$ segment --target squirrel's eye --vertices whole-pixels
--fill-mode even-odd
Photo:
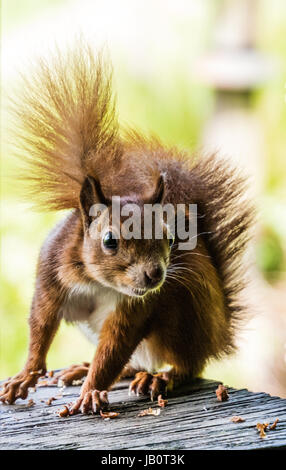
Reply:
[[[172,234],[169,239],[168,238],[170,249],[173,245],[175,240],[175,238]]]
[[[113,235],[111,231],[110,231],[106,233],[103,238],[103,244],[106,249],[114,250],[117,249],[118,245],[118,241],[117,239],[113,237]]]

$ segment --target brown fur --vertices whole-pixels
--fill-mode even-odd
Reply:
[[[101,57],[96,60],[88,47],[80,45],[64,57],[58,54],[50,66],[45,62],[40,63],[34,78],[27,80],[21,101],[16,103],[16,112],[21,122],[19,129],[19,145],[28,151],[25,171],[35,203],[42,209],[74,209],[51,233],[41,251],[38,266],[36,288],[30,316],[31,339],[28,359],[24,370],[6,384],[1,400],[10,402],[27,395],[27,388],[33,381],[29,372],[46,368],[46,354],[62,317],[74,322],[88,320],[104,296],[117,295],[116,306],[104,321],[100,331],[98,347],[82,390],[81,397],[74,409],[89,410],[101,397],[90,392],[108,389],[128,366],[132,354],[143,344],[163,363],[173,367],[170,377],[182,378],[200,374],[207,361],[234,349],[234,329],[244,310],[238,299],[243,286],[242,261],[252,217],[252,209],[248,203],[239,203],[245,191],[245,181],[228,164],[214,155],[195,160],[175,149],[167,149],[155,138],[146,138],[136,131],[130,131],[119,134],[111,88],[111,74]],[[115,257],[105,252],[100,240],[91,240],[87,228],[92,220],[88,212],[89,205],[104,200],[108,204],[113,195],[121,196],[124,203],[132,201],[142,205],[146,201],[170,203],[198,204],[198,244],[194,250],[186,252],[177,250],[179,239],[170,251],[166,232],[163,240],[120,240],[120,246]],[[142,289],[146,280],[142,273],[153,272],[157,266],[167,267],[167,276],[159,290],[151,290],[142,299],[125,294],[122,289]],[[88,295],[87,291],[74,293],[73,288],[82,285],[94,290],[95,295]],[[108,221],[99,218],[99,224],[108,227]],[[145,389],[149,375],[142,378]]]

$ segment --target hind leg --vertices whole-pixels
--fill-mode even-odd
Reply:
[[[79,365],[75,364],[55,374],[49,384],[56,384],[60,381],[62,381],[64,385],[72,385],[73,381],[80,380],[85,377],[86,377],[89,369],[90,363],[85,362]],[[129,378],[135,377],[134,376],[139,371],[131,366],[127,365],[123,370],[120,376],[120,379]]]
[[[141,371],[136,374],[134,379],[131,383],[129,389],[129,393],[134,393],[138,396],[141,394],[146,395],[150,394],[151,399],[152,401],[156,398],[161,394],[165,394],[167,389],[168,381],[164,374],[165,373],[153,374],[149,373],[145,371]]]
[[[169,371],[155,374],[151,374],[147,372],[143,371],[137,373],[134,379],[131,383],[129,389],[129,393],[135,393],[137,396],[141,394],[146,395],[150,395],[152,401],[160,395],[166,395],[168,390],[171,390],[178,387],[192,378],[192,375],[184,374],[179,374],[172,369]]]
[[[128,364],[127,364],[124,368],[120,376],[120,379],[131,378],[133,378],[139,371],[140,370],[136,369]]]
[[[83,363],[79,365],[75,364],[55,374],[51,381],[49,382],[52,384],[56,384],[60,381],[65,385],[72,385],[73,381],[80,380],[87,376],[90,364],[86,362],[83,362]]]

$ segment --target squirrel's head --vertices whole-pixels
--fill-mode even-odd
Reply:
[[[106,198],[98,180],[90,177],[86,178],[83,184],[80,195],[80,208],[82,216],[84,231],[84,236],[82,252],[82,257],[88,276],[104,285],[112,288],[123,294],[134,297],[141,297],[160,288],[164,282],[169,261],[170,253],[174,240],[173,236],[164,220],[163,211],[160,211],[164,197],[164,178],[160,176],[152,191],[147,197],[140,198],[136,195],[120,198],[113,196],[111,200]]]

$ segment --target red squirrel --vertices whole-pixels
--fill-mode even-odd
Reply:
[[[151,394],[152,399],[168,387],[173,387],[200,374],[208,361],[234,350],[234,333],[247,309],[241,302],[245,268],[242,261],[253,220],[253,209],[247,201],[240,200],[246,190],[246,183],[237,170],[216,155],[194,157],[176,149],[164,146],[156,137],[146,137],[136,130],[124,130],[119,126],[111,84],[113,72],[101,55],[95,56],[89,46],[80,44],[62,54],[58,51],[51,62],[41,60],[31,74],[24,79],[20,98],[13,103],[17,121],[17,147],[24,165],[23,172],[32,199],[41,210],[71,210],[49,234],[41,249],[38,262],[35,289],[29,320],[30,334],[28,358],[22,371],[5,383],[0,398],[5,403],[14,403],[17,398],[27,398],[29,387],[35,386],[39,377],[46,373],[46,356],[62,319],[77,324],[96,345],[93,361],[63,371],[54,378],[70,385],[73,380],[86,376],[78,399],[69,409],[70,414],[98,412],[108,404],[107,392],[119,377],[135,375],[129,389],[138,394]],[[144,204],[197,204],[197,232],[195,249],[179,250],[180,241],[176,233],[168,234],[168,228],[162,215],[163,238],[157,240],[154,234],[148,239],[114,237],[110,220],[112,196],[119,196],[121,207],[128,203],[136,203],[143,221]],[[91,215],[90,208],[98,202],[106,206],[105,215]],[[101,229],[101,237],[92,238],[88,227],[95,221]]]

